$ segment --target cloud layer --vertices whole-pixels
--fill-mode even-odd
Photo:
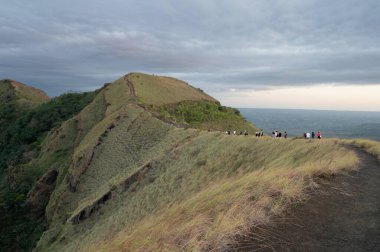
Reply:
[[[0,78],[13,78],[46,89],[51,96],[65,91],[93,89],[128,72],[137,71],[175,76],[183,79],[212,93],[232,90],[259,90],[282,86],[304,86],[320,84],[348,85],[380,84],[380,2],[376,0],[338,0],[334,1],[320,0],[249,0],[171,1],[167,0],[125,1],[121,0],[103,1],[98,0],[64,1],[39,0],[35,1],[19,0],[3,2],[0,11]]]

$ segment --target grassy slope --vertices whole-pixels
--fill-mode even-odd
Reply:
[[[155,116],[169,123],[182,127],[188,127],[197,128],[205,130],[216,130],[220,131],[233,130],[242,131],[246,130],[252,134],[254,132],[258,130],[254,125],[241,116],[238,110],[223,106],[219,102],[202,91],[191,86],[187,83],[174,78],[150,75],[139,73],[135,73],[127,75],[129,81],[133,84],[137,98],[138,103],[142,106],[153,112]]]
[[[137,98],[133,97],[125,79],[121,78],[101,91],[91,104],[76,117],[66,122],[58,129],[50,133],[37,162],[43,162],[65,150],[71,152],[61,162],[58,183],[47,208],[47,216],[50,225],[39,241],[37,251],[63,250],[67,251],[84,250],[126,250],[130,251],[183,250],[221,248],[238,232],[243,232],[250,224],[268,222],[270,216],[280,213],[289,203],[304,199],[306,189],[314,186],[313,178],[322,174],[332,174],[355,168],[358,161],[356,153],[335,140],[314,141],[296,140],[283,140],[238,136],[227,136],[219,132],[207,132],[195,129],[177,128],[163,121],[205,129],[213,128],[223,130],[233,127],[243,130],[250,126],[253,131],[254,126],[245,121],[232,109],[221,107],[219,103],[200,92],[174,79],[140,74],[131,74],[126,78],[133,83]],[[93,209],[90,216],[74,225],[72,221],[86,209]],[[104,203],[99,203],[109,192],[113,196]],[[68,179],[75,187],[75,191],[68,190]],[[239,125],[230,125],[232,121],[240,120]],[[174,88],[166,90],[165,81]],[[142,170],[137,177],[130,176]]]
[[[128,74],[128,78],[134,85],[137,97],[139,102],[145,104],[151,104],[159,106],[166,104],[174,104],[179,102],[193,100],[191,101],[207,100],[205,101],[217,102],[215,99],[206,94],[202,91],[191,86],[187,83],[174,78],[168,77],[151,75],[139,73]]]
[[[51,99],[43,91],[12,80],[0,80],[0,96],[1,100],[0,103],[8,102],[12,102],[18,105],[19,108],[28,108],[37,106],[44,102],[45,102]]]
[[[324,174],[332,174],[347,169],[353,169],[357,161],[355,153],[343,147],[335,141],[309,142],[302,140],[292,140],[284,141],[267,138],[258,139],[253,137],[229,136],[219,133],[197,132],[188,142],[178,145],[154,163],[154,168],[126,191],[115,194],[101,209],[88,219],[78,225],[67,223],[63,231],[55,235],[56,242],[50,245],[48,249],[62,249],[70,251],[75,249],[93,251],[102,248],[106,251],[113,250],[144,251],[205,249],[210,247],[223,247],[236,232],[244,230],[249,224],[267,222],[271,215],[280,213],[288,203],[303,199],[305,188],[314,186],[312,178]]]
[[[0,209],[2,226],[0,232],[2,237],[0,245],[4,251],[10,251],[30,249],[39,238],[43,230],[43,218],[31,217],[30,212],[30,207],[26,202],[28,191],[35,185],[37,180],[48,170],[62,166],[68,154],[64,151],[55,153],[44,158],[33,160],[40,151],[41,143],[50,130],[77,113],[93,98],[94,93],[72,94],[65,94],[45,102],[49,98],[42,92],[18,83],[18,92],[14,90],[10,82],[0,85],[3,92],[5,88],[10,92],[5,95],[10,99],[1,107],[13,106],[12,110],[7,109],[6,114],[9,120],[3,121],[0,134],[0,170],[2,179],[0,185]],[[20,98],[20,92],[27,92]]]
[[[19,82],[13,81],[11,81],[11,84],[18,98],[18,103],[22,106],[26,107],[27,106],[35,106],[41,104],[41,102],[45,102],[50,100],[49,96],[43,91],[30,86],[28,86]]]

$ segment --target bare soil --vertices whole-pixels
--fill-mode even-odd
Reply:
[[[380,251],[380,167],[377,159],[361,150],[356,149],[363,163],[358,171],[347,174],[317,180],[320,188],[312,193],[308,200],[292,207],[281,217],[276,218],[271,226],[261,226],[253,227],[250,233],[237,239],[237,243],[231,246],[230,251]]]

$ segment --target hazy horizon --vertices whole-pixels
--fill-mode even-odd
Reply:
[[[321,110],[284,109],[268,109],[246,108],[240,108],[241,114],[258,127],[262,129],[269,134],[274,130],[285,131],[291,136],[302,136],[304,132],[316,132],[321,131],[323,136],[329,138],[333,137],[344,138],[365,138],[380,141],[380,112],[356,111],[343,111]]]
[[[376,113],[380,113],[380,111],[374,110],[345,110],[327,109],[313,109],[295,108],[284,108],[266,107],[235,107],[238,109],[249,109],[268,110],[294,110],[313,111],[319,111],[344,112],[365,112],[372,113],[370,112]]]

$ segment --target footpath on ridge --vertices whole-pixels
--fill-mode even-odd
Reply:
[[[231,251],[356,251],[380,251],[380,167],[377,158],[359,149],[355,148],[361,160],[361,166],[359,170],[345,175],[339,175],[329,178],[323,178],[318,181],[319,189],[312,193],[307,201],[294,206],[286,211],[282,217],[274,220],[271,226],[254,227],[248,235],[237,239],[237,243],[231,246]]]
[[[132,81],[129,80],[128,75],[126,75],[125,74],[124,79],[130,90],[130,93],[132,97],[136,98],[136,95],[134,86],[132,82]]]

